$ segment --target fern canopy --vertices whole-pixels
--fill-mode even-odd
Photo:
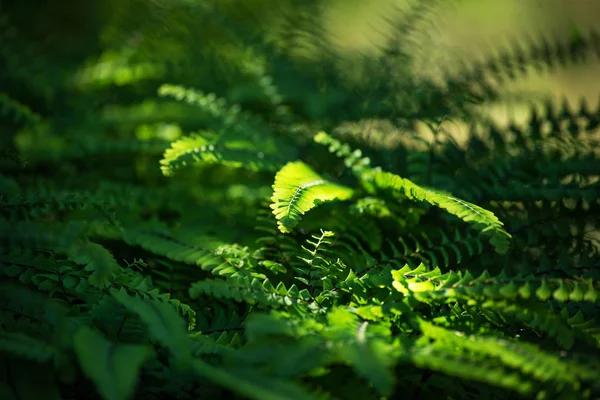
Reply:
[[[528,93],[506,94],[504,82],[535,70],[560,70],[600,55],[600,35],[578,27],[565,39],[518,39],[513,48],[490,53],[480,62],[462,58],[452,70],[429,77],[419,63],[431,61],[431,49],[422,31],[447,9],[437,0],[406,2],[389,20],[389,35],[375,52],[341,51],[324,25],[333,2],[305,1],[99,0],[95,2],[0,1],[0,399],[148,399],[363,400],[600,399],[600,105],[534,96]],[[507,124],[492,120],[483,110],[513,100],[529,112]],[[444,121],[465,127],[458,137]]]

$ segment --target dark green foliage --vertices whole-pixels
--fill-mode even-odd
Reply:
[[[533,105],[526,125],[496,126],[473,107],[503,98],[493,81],[512,78],[529,66],[548,68],[588,60],[600,47],[597,34],[577,34],[565,41],[522,42],[512,51],[443,76],[442,83],[413,75],[409,65],[418,49],[410,45],[417,21],[436,11],[435,1],[424,1],[393,21],[393,36],[374,57],[339,55],[321,28],[322,2],[246,2],[104,0],[88,15],[74,0],[33,6],[33,2],[1,2],[0,15],[0,231],[0,398],[5,399],[184,399],[209,398],[298,399],[503,399],[510,398],[567,399],[600,397],[600,241],[599,149],[600,106]],[[448,118],[471,126],[462,145],[443,128]],[[422,121],[432,127],[433,142],[414,134],[413,128]]]

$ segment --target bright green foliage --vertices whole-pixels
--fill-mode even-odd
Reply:
[[[478,206],[445,193],[438,191],[421,187],[408,180],[394,174],[378,171],[364,178],[372,181],[378,188],[389,189],[396,193],[400,193],[411,199],[427,202],[445,210],[451,214],[455,215],[467,222],[471,223],[483,233],[488,233],[491,237],[490,242],[498,252],[503,253],[508,250],[510,235],[501,227],[503,225],[493,213]]]
[[[164,157],[161,161],[163,165],[163,173],[169,177],[175,169],[186,167],[187,163],[186,158],[190,158],[190,161],[209,163],[221,163],[228,166],[235,167],[245,167],[254,170],[275,170],[279,164],[271,160],[264,160],[265,156],[263,152],[243,147],[251,147],[251,143],[242,141],[232,142],[228,145],[208,140],[200,134],[195,134],[172,143],[171,148],[166,151]]]
[[[482,115],[480,106],[507,99],[493,80],[508,79],[534,66],[552,69],[583,61],[600,52],[600,37],[580,31],[565,41],[520,41],[519,46],[478,64],[467,60],[453,75],[443,74],[435,80],[416,74],[412,61],[426,45],[411,46],[413,34],[438,8],[434,0],[416,2],[391,21],[393,34],[377,53],[358,56],[339,53],[321,28],[325,2],[289,1],[107,0],[63,3],[4,0],[0,9],[0,273],[0,399],[275,399],[594,399],[600,397],[600,202],[599,105],[532,104],[524,125],[499,126]],[[444,127],[446,118],[469,125],[461,144]],[[432,141],[415,133],[420,122],[431,127]]]
[[[424,201],[441,208],[467,222],[471,223],[483,233],[487,233],[491,237],[490,242],[498,252],[503,253],[508,250],[510,235],[502,228],[502,224],[493,213],[476,205],[439,191],[422,187],[409,180],[394,174],[376,169],[369,169],[370,159],[361,157],[362,153],[358,150],[351,152],[348,146],[344,146],[338,141],[332,138],[324,132],[319,132],[314,139],[317,143],[329,145],[329,150],[339,156],[344,157],[345,165],[350,168],[362,180],[367,188],[373,185],[379,189],[386,189],[412,200]]]
[[[304,163],[299,161],[286,164],[275,176],[274,190],[271,207],[277,220],[280,231],[284,233],[288,232],[297,225],[302,215],[322,202],[334,200],[345,200],[351,197],[353,193],[352,189],[331,182],[324,179]]]
[[[285,150],[283,143],[277,141],[269,127],[247,113],[242,113],[239,106],[227,107],[224,98],[217,99],[214,94],[206,95],[197,91],[172,85],[164,85],[159,88],[158,95],[173,97],[178,100],[186,102],[199,108],[214,120],[218,121],[220,132],[207,131],[193,134],[171,143],[171,148],[167,149],[161,162],[161,169],[164,175],[170,176],[176,170],[187,166],[188,162],[219,163],[233,167],[244,167],[251,170],[261,170],[274,171],[283,164]]]

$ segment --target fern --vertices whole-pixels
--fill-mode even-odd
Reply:
[[[96,13],[74,1],[67,8],[24,0],[0,5],[0,148],[0,348],[3,398],[195,399],[199,398],[306,399],[507,399],[591,399],[600,397],[600,334],[598,305],[600,292],[598,106],[546,96],[506,93],[504,84],[534,69],[560,71],[569,65],[587,63],[598,50],[598,36],[579,28],[568,37],[542,40],[517,38],[512,46],[478,60],[458,59],[458,68],[431,78],[420,72],[433,51],[422,32],[447,10],[439,0],[409,2],[384,19],[391,29],[373,52],[341,51],[325,26],[330,6],[318,0],[251,3],[185,1],[155,2],[102,0]],[[487,106],[512,102],[527,107],[525,118],[501,124],[486,116]]]

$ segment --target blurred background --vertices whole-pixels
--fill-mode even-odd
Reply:
[[[0,0],[0,42],[10,68],[12,81],[21,61],[27,67],[22,71],[29,86],[39,82],[38,91],[46,89],[46,95],[51,96],[51,86],[43,83],[64,79],[66,74],[81,87],[89,85],[96,87],[115,83],[120,86],[139,80],[163,77],[172,78],[178,75],[152,64],[158,53],[169,58],[173,65],[197,62],[203,57],[189,54],[193,47],[227,41],[217,22],[212,26],[196,19],[194,12],[199,8],[209,9],[217,5],[220,10],[227,10],[236,20],[261,25],[266,32],[279,26],[278,15],[272,11],[295,3],[291,0],[202,1],[198,0],[98,0],[86,2],[75,0]],[[536,42],[541,38],[568,38],[600,26],[600,0],[446,0],[435,2],[434,11],[419,23],[412,68],[415,74],[434,76],[443,68],[450,70],[461,62],[478,59],[506,48],[518,39],[529,38]],[[355,52],[374,53],[392,28],[385,20],[419,0],[330,0],[317,2],[324,12],[323,26],[339,49],[348,54]],[[600,63],[596,60],[584,65],[562,68],[547,74],[532,71],[504,86],[505,92],[552,94],[573,104],[583,95],[592,107],[596,105],[600,88]],[[517,102],[487,106],[486,110],[501,122],[512,116],[524,118],[524,108]],[[24,50],[19,41],[14,42],[14,53],[26,50],[25,54],[11,54],[10,43],[16,34],[32,45]],[[3,81],[0,88],[14,95],[16,84]],[[137,58],[136,68],[118,68],[126,64]],[[51,58],[55,71],[44,62]],[[189,3],[189,14],[182,6]],[[199,37],[198,32],[210,33]],[[27,57],[39,60],[32,63]],[[19,99],[28,104],[30,99]]]
[[[451,70],[465,60],[481,60],[490,54],[496,54],[498,50],[507,48],[520,38],[530,38],[536,42],[543,38],[568,38],[578,34],[600,29],[600,1],[594,0],[469,0],[451,1],[439,1],[435,12],[422,22],[424,36],[421,43],[432,43],[431,47],[425,45],[420,48],[414,69],[415,74],[437,75],[440,66]],[[375,0],[369,1],[351,0],[331,3],[329,30],[344,51],[375,51],[375,46],[382,38],[380,31],[384,33],[390,29],[382,17],[392,15],[396,7],[405,8],[412,2],[404,0]],[[507,84],[505,88],[506,92],[531,92],[542,95],[551,95],[555,99],[565,98],[574,108],[583,96],[593,108],[598,103],[600,90],[600,62],[596,59],[584,65],[570,66],[547,73],[540,73],[532,68],[527,74]],[[508,104],[499,104],[486,108],[499,123],[506,123],[511,116],[521,122],[528,114],[526,105],[512,101]],[[449,126],[449,130],[457,129]]]

